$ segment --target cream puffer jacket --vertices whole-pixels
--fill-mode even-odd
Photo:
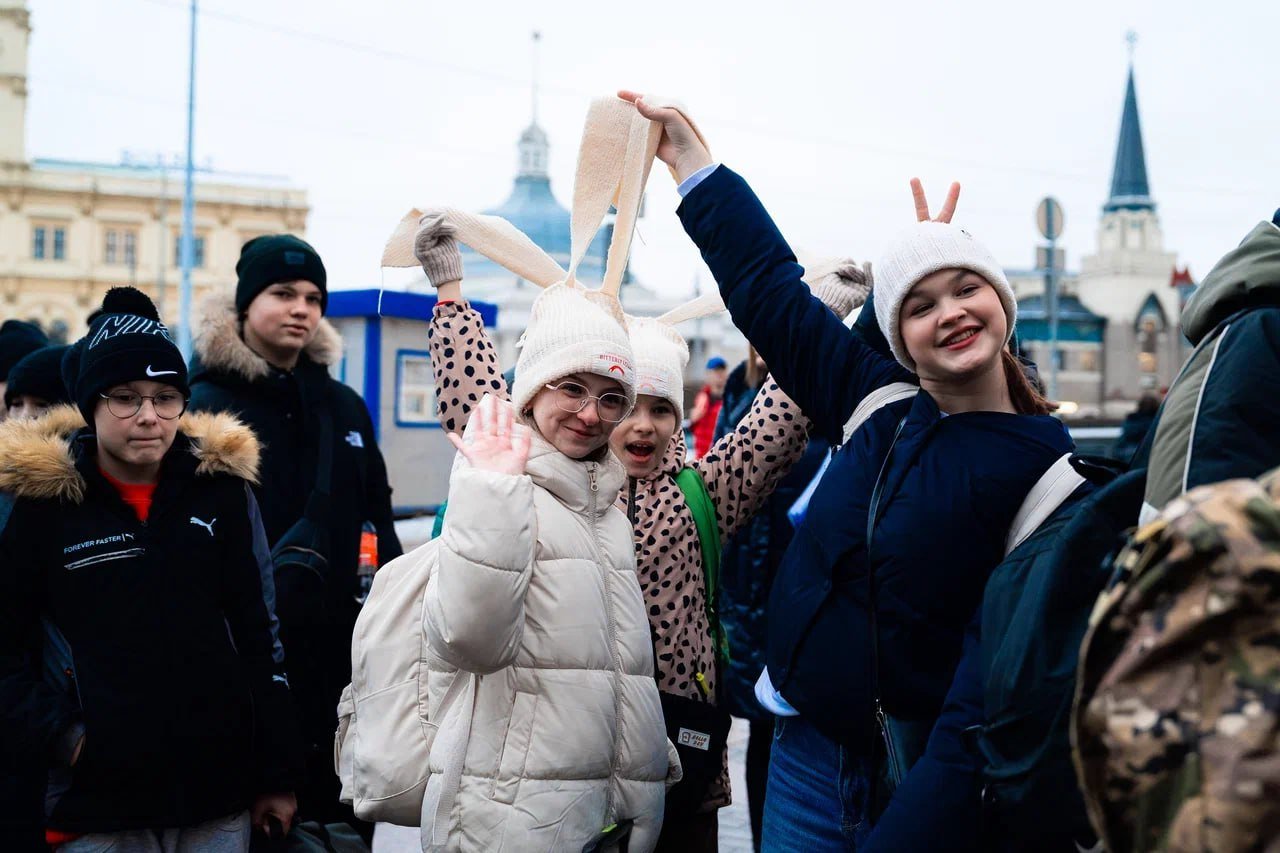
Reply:
[[[611,824],[634,820],[629,851],[652,851],[661,829],[666,786],[679,778],[678,757],[666,737],[656,682],[649,626],[636,574],[630,523],[613,504],[626,476],[621,464],[608,452],[598,461],[572,460],[535,434],[525,475],[515,476],[482,471],[459,459],[451,479],[447,517],[425,601],[430,718],[441,726],[432,748],[422,827],[423,848],[463,851],[579,851]],[[457,670],[462,689],[449,690]],[[447,820],[447,837],[436,816]]]

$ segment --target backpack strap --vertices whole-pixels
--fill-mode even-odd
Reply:
[[[715,507],[701,474],[695,468],[685,467],[676,475],[676,482],[684,495],[695,523],[703,556],[705,606],[711,630],[717,659],[725,661],[729,659],[728,641],[716,609],[722,547]]]
[[[1028,493],[1013,520],[1006,540],[1005,555],[1009,554],[1033,534],[1086,479],[1071,465],[1072,453],[1067,453],[1057,459],[1044,473]]]
[[[441,737],[437,742],[442,746],[443,762],[440,787],[434,790],[429,787],[422,814],[430,813],[434,815],[429,844],[423,850],[444,850],[448,842],[451,815],[460,787],[467,749],[471,733],[479,676],[457,669],[440,704],[446,718],[452,713],[458,714],[459,724],[446,733],[447,743]],[[432,794],[439,798],[433,803],[429,802]]]
[[[846,443],[857,429],[875,413],[886,406],[896,402],[914,397],[919,391],[918,385],[902,382],[898,382],[882,386],[867,394],[860,402],[844,426],[842,438],[842,443]]]

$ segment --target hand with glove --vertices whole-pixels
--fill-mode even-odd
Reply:
[[[443,209],[431,209],[422,214],[414,239],[414,250],[415,256],[433,285],[438,289],[448,284],[457,284],[463,277],[463,263],[454,227],[448,222]]]
[[[859,265],[856,261],[846,258],[834,258],[806,265],[804,280],[817,298],[842,320],[865,302],[870,291],[872,282],[870,264]]]

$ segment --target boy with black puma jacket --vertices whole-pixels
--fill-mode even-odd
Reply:
[[[63,406],[34,421],[5,423],[0,433],[0,627],[0,707],[5,731],[48,762],[47,841],[66,852],[114,841],[117,850],[247,850],[251,823],[265,830],[274,819],[285,829],[292,820],[301,748],[273,626],[268,552],[250,483],[257,477],[258,445],[251,431],[229,416],[182,416],[189,393],[186,366],[149,300],[137,290],[120,288],[107,293],[103,314],[63,360],[63,376],[78,410]]]

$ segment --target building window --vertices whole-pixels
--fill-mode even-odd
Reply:
[[[438,423],[434,376],[429,353],[418,351],[399,351],[397,355],[397,422],[406,425],[433,425]]]
[[[193,245],[193,257],[192,264],[193,268],[203,268],[205,264],[205,237],[202,235],[193,235],[192,241]],[[181,247],[182,243],[181,234],[175,236],[174,247],[174,267],[181,267]]]
[[[65,260],[66,254],[66,231],[64,227],[47,225],[34,226],[32,233],[32,258],[38,260],[52,259],[57,260]]]
[[[1087,372],[1097,372],[1099,369],[1099,353],[1095,350],[1082,350],[1079,354],[1079,370]]]
[[[135,231],[120,229],[112,229],[105,232],[104,253],[104,262],[108,264],[122,263],[131,267],[136,266],[136,257],[137,235]]]

